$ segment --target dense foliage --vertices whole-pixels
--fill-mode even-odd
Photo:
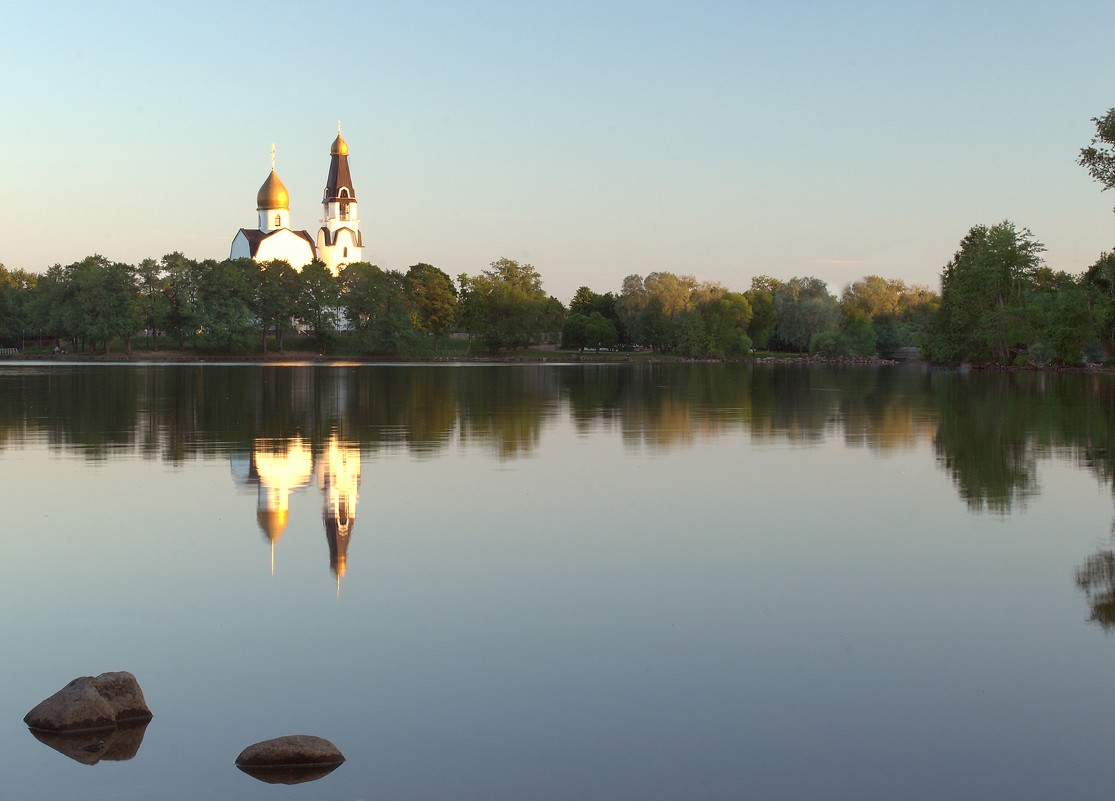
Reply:
[[[808,276],[782,280],[758,275],[743,293],[692,276],[663,272],[627,276],[617,294],[580,287],[567,307],[543,291],[542,276],[534,266],[503,258],[475,276],[460,275],[456,282],[432,264],[414,264],[405,273],[362,262],[345,266],[337,277],[318,261],[298,271],[282,260],[260,264],[250,260],[194,261],[177,252],[132,267],[97,256],[37,274],[0,267],[0,345],[22,347],[30,341],[65,350],[130,350],[137,336],[150,348],[187,348],[218,352],[284,350],[286,338],[295,333],[322,353],[342,346],[351,352],[403,357],[437,353],[452,334],[465,338],[474,350],[490,353],[558,342],[566,350],[646,350],[694,358],[729,358],[747,356],[754,348],[848,357],[892,356],[916,347],[934,359],[948,362],[1066,364],[1101,358],[1115,343],[1115,254],[1105,254],[1079,277],[1053,271],[1041,263],[1042,247],[1029,232],[1005,222],[971,228],[942,272],[942,293],[871,275],[847,285],[837,298],[822,280]]]

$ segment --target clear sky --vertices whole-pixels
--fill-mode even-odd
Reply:
[[[536,265],[547,291],[567,303],[578,285],[615,292],[627,274],[668,270],[746,290],[755,274],[820,276],[834,292],[868,273],[938,286],[940,270],[970,226],[1010,219],[1046,244],[1048,265],[1077,274],[1115,244],[1115,193],[1104,194],[1074,159],[1093,134],[1091,119],[1115,104],[1115,4],[1108,0],[1046,2],[855,0],[736,2],[406,2],[316,3],[37,3],[0,1],[3,41],[0,51],[0,263],[37,272],[96,253],[130,263],[178,250],[193,258],[226,258],[236,229],[256,226],[255,196],[277,145],[277,171],[292,196],[292,226],[315,231],[337,120],[348,143],[368,260],[396,270],[424,260],[451,274],[475,274],[503,255]]]

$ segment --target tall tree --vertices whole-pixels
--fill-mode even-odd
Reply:
[[[165,330],[177,339],[179,350],[185,350],[186,339],[194,337],[202,322],[201,289],[202,277],[199,265],[178,252],[163,256],[161,263],[163,276],[162,289],[165,300],[165,316],[162,324]]]
[[[555,299],[547,298],[542,288],[541,278],[534,266],[503,258],[492,263],[489,269],[474,277],[463,274],[459,277],[461,321],[472,338],[492,352],[502,349],[525,347],[538,340],[545,334],[560,332],[564,321],[564,307]]]
[[[1019,229],[1010,220],[991,226],[978,225],[971,228],[960,244],[960,248],[943,269],[940,311],[935,320],[929,341],[931,357],[943,361],[960,361],[1009,363],[1015,353],[1028,343],[1032,331],[1025,295],[1033,285],[1035,272],[1039,268],[1044,248],[1027,229]]]
[[[1094,312],[1094,317],[1098,337],[1108,352],[1115,350],[1115,252],[1106,252],[1086,271],[1082,279],[1083,286],[1088,290]]]
[[[126,352],[130,352],[131,337],[142,325],[134,270],[129,265],[112,262],[100,255],[94,255],[64,268],[64,290],[62,294],[62,313],[74,335],[88,341],[94,348],[99,343],[105,353],[109,352],[110,342],[115,337],[124,338]]]
[[[1103,185],[1102,192],[1115,186],[1115,108],[1111,108],[1103,116],[1092,119],[1096,131],[1089,146],[1081,149],[1077,163],[1086,168],[1094,179]]]
[[[0,339],[10,343],[20,342],[22,347],[27,333],[31,332],[30,303],[33,289],[36,282],[36,276],[21,269],[8,270],[0,263]]]
[[[405,277],[397,271],[385,271],[377,266],[366,263],[355,263],[346,266],[341,273],[341,304],[364,352],[391,355],[408,354],[416,348],[417,335],[412,325],[405,290]]]
[[[220,261],[206,260],[198,264],[199,279],[198,296],[200,316],[200,328],[211,346],[223,352],[231,352],[247,345],[250,341],[256,325],[256,316],[252,309],[258,265],[248,258]]]
[[[434,266],[424,263],[420,263],[410,267],[405,276],[405,287],[410,309],[411,324],[416,331],[433,337],[436,351],[439,342],[452,328],[456,317],[457,297],[457,290],[450,276]]]
[[[136,276],[139,294],[139,308],[149,348],[154,343],[156,350],[158,345],[158,334],[168,311],[168,305],[162,284],[162,270],[157,260],[145,259],[136,267]]]
[[[775,304],[775,294],[782,285],[780,280],[767,276],[756,276],[752,280],[750,289],[745,294],[752,311],[752,318],[747,331],[756,348],[766,350],[777,331],[777,310]]]
[[[629,335],[636,341],[638,340],[636,333],[637,320],[649,302],[649,296],[643,278],[639,275],[633,274],[625,277],[622,283],[621,291],[615,303],[618,316]]]
[[[824,281],[814,277],[795,277],[779,287],[774,296],[777,319],[777,335],[779,339],[802,352],[809,346],[814,336],[826,332],[835,332],[839,325],[840,311],[835,298],[830,295]]]
[[[263,352],[267,353],[267,338],[270,331],[275,330],[278,352],[284,352],[284,333],[289,329],[300,309],[303,299],[304,280],[287,260],[273,260],[259,265],[254,288],[253,307],[260,326]]]
[[[296,316],[310,328],[320,349],[324,349],[338,325],[342,306],[341,295],[342,285],[340,279],[334,275],[324,263],[319,260],[314,260],[303,267],[300,277],[301,294],[296,307]]]

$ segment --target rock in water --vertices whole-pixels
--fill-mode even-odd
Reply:
[[[127,672],[112,672],[93,677],[81,677],[73,680],[63,688],[34,707],[24,718],[24,722],[34,729],[57,732],[66,732],[112,728],[118,725],[149,721],[153,716],[146,704],[142,691],[133,675]]]
[[[321,778],[344,762],[345,758],[334,744],[322,738],[309,735],[290,735],[260,742],[245,748],[236,759],[236,766],[255,778],[271,783],[294,784]]]

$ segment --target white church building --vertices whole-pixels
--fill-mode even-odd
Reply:
[[[291,229],[289,192],[275,172],[273,147],[271,172],[257,193],[258,228],[252,229],[241,228],[234,237],[229,258],[250,258],[260,263],[283,258],[299,271],[313,260],[321,260],[335,276],[343,265],[362,260],[362,238],[359,227],[358,207],[348,163],[348,147],[338,127],[338,134],[330,149],[330,165],[322,201],[323,215],[316,239],[306,230]]]

